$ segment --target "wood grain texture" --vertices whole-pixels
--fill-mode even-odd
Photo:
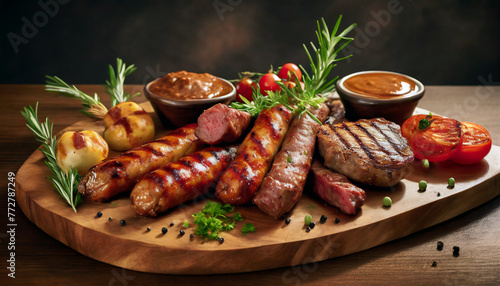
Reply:
[[[245,272],[299,265],[355,253],[405,236],[456,216],[492,199],[500,193],[496,187],[500,179],[500,147],[494,146],[486,160],[475,166],[473,170],[468,166],[461,166],[449,163],[433,164],[430,169],[424,169],[416,161],[406,178],[393,188],[377,188],[366,186],[367,200],[359,213],[354,216],[344,215],[335,208],[324,204],[310,192],[311,187],[306,187],[304,196],[288,215],[293,221],[286,226],[283,220],[276,220],[260,211],[256,206],[235,207],[237,211],[241,212],[246,222],[254,224],[258,231],[253,234],[241,235],[241,222],[236,230],[221,235],[226,239],[222,245],[215,241],[205,242],[199,239],[190,239],[189,234],[194,232],[193,227],[186,229],[187,235],[179,236],[183,221],[188,221],[193,225],[191,215],[199,211],[207,201],[203,197],[182,205],[157,218],[145,218],[138,215],[131,209],[128,195],[107,203],[92,203],[89,199],[78,207],[78,213],[74,213],[55,192],[46,178],[50,174],[43,161],[43,154],[37,150],[17,172],[17,200],[22,210],[29,219],[48,234],[77,251],[94,259],[131,270],[158,273],[191,274],[211,274]],[[99,122],[82,121],[64,129],[78,131],[85,129],[101,132],[103,128]],[[305,232],[303,217],[310,213],[317,225],[310,233]],[[383,196],[390,196],[394,202],[390,208],[382,207]],[[423,179],[429,183],[426,192],[418,192],[418,182]],[[452,175],[456,180],[456,188],[446,189],[447,181]],[[161,234],[162,227],[166,226],[172,221],[176,223],[165,235]],[[324,214],[331,218],[326,224],[319,223],[319,217]],[[97,211],[102,211],[103,217],[95,218]],[[151,110],[150,104],[142,104],[147,110]],[[126,226],[120,226],[120,220],[126,220]],[[334,224],[335,217],[340,218],[340,223]],[[152,227],[148,233],[146,227]]]
[[[47,234],[30,221],[17,206],[15,210],[17,227],[16,232],[16,279],[7,278],[7,235],[0,233],[0,256],[2,260],[0,274],[0,285],[146,285],[150,284],[229,285],[236,283],[242,285],[387,285],[388,281],[395,285],[411,284],[446,285],[500,285],[500,219],[500,195],[492,200],[454,218],[404,237],[361,252],[319,262],[262,271],[224,275],[169,275],[138,272],[99,262],[75,251]],[[82,108],[79,102],[69,98],[57,97],[43,91],[43,85],[0,85],[0,97],[7,103],[0,105],[0,155],[3,161],[0,165],[1,181],[3,186],[7,186],[7,172],[16,172],[39,145],[26,127],[20,112],[22,107],[40,102],[40,118],[49,115],[54,124],[54,131],[58,132],[67,126],[87,118],[78,111]],[[497,115],[500,104],[500,87],[479,85],[479,81],[477,86],[426,86],[426,94],[418,106],[448,116],[453,116],[458,119],[476,122],[486,127],[492,135],[494,144],[500,143],[500,122]],[[76,85],[86,93],[96,92],[106,101],[103,87],[99,85]],[[0,192],[0,213],[7,214],[7,192]],[[453,257],[451,248],[456,245],[461,247],[461,257]],[[143,86],[128,86],[126,92],[142,91]],[[443,251],[436,251],[436,241],[443,241],[445,245]],[[0,219],[4,227],[8,223],[4,214]],[[141,96],[134,100],[142,103],[145,97]],[[433,261],[437,261],[437,267],[431,267]]]

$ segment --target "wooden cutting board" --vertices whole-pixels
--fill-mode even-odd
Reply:
[[[286,226],[284,219],[275,220],[263,213],[255,206],[239,206],[235,209],[243,215],[244,221],[237,223],[236,229],[221,235],[225,239],[223,245],[216,241],[204,241],[196,236],[191,239],[190,234],[195,232],[191,214],[198,212],[213,195],[187,203],[157,218],[140,217],[131,209],[128,195],[106,203],[82,202],[76,214],[56,192],[46,178],[51,175],[44,162],[44,155],[39,151],[35,151],[19,170],[16,176],[16,198],[21,209],[28,218],[46,233],[82,254],[102,262],[132,270],[156,273],[205,274],[247,272],[316,262],[357,252],[397,239],[457,216],[490,200],[500,194],[500,147],[494,145],[489,155],[480,163],[468,167],[446,162],[432,165],[429,169],[425,169],[417,163],[413,165],[408,176],[393,188],[366,188],[367,198],[363,207],[355,216],[343,214],[334,207],[326,205],[311,192],[310,187],[306,187],[303,197],[287,216],[291,218],[291,223]],[[103,127],[99,121],[85,120],[64,129],[78,131],[87,129],[103,132]],[[305,214],[311,214],[317,226],[307,234],[304,225]],[[242,235],[241,228],[247,222],[252,223],[258,230],[254,233]],[[419,180],[425,180],[429,183],[426,192],[419,192],[418,185]],[[391,196],[393,203],[390,208],[383,207],[382,202],[384,196]],[[453,189],[447,188],[448,177],[454,177],[457,183]],[[329,219],[322,225],[319,220],[324,213]],[[168,227],[168,233],[162,234],[162,227]],[[191,224],[187,229],[182,226],[185,221]],[[120,226],[120,220],[126,220],[126,226]],[[99,219],[95,216],[100,210],[103,215]],[[179,235],[181,228],[187,233],[183,236]],[[150,112],[152,107],[145,105]],[[166,131],[159,131],[158,136]]]

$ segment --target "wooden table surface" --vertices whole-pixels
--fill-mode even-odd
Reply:
[[[20,112],[24,106],[33,105],[39,100],[39,120],[48,116],[54,123],[54,133],[73,123],[87,118],[80,112],[81,106],[77,100],[53,95],[44,91],[42,85],[0,85],[0,96],[2,100],[0,107],[0,152],[2,160],[0,175],[3,189],[0,193],[1,226],[0,241],[0,285],[143,285],[164,283],[170,285],[181,284],[256,285],[265,285],[400,284],[404,283],[438,285],[500,285],[500,197],[450,220],[408,236],[368,250],[346,256],[312,264],[247,273],[224,275],[196,276],[163,275],[135,272],[99,262],[80,254],[46,234],[27,219],[18,207],[15,208],[15,235],[13,240],[8,233],[7,220],[7,181],[9,172],[16,172],[27,158],[39,145],[25,125],[25,121]],[[429,86],[419,107],[464,121],[471,121],[483,125],[491,132],[495,146],[500,144],[500,123],[498,112],[500,105],[500,86]],[[104,104],[110,106],[102,85],[80,85],[80,89],[89,94],[96,92],[102,97]],[[15,279],[8,277],[10,252],[9,247],[15,246]],[[131,85],[126,87],[127,91],[136,92],[142,90],[142,86]],[[460,246],[460,256],[455,258],[452,254],[452,246]],[[444,242],[444,249],[438,252],[435,247],[438,241]],[[143,102],[145,97],[139,97],[134,101]],[[430,266],[436,260],[437,266]]]

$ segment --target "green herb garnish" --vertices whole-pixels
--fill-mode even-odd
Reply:
[[[268,92],[268,96],[262,95],[258,89],[254,91],[253,98],[253,102],[243,99],[244,103],[234,102],[230,105],[237,109],[249,112],[252,116],[257,116],[263,109],[272,107],[278,104],[282,104],[299,116],[306,112],[315,120],[319,123],[319,120],[307,110],[311,106],[316,108],[327,99],[318,95],[322,93],[332,92],[335,88],[335,83],[339,77],[328,79],[329,74],[332,68],[336,66],[334,63],[343,59],[350,57],[351,55],[341,58],[337,58],[338,53],[354,39],[345,36],[355,27],[355,23],[351,25],[337,36],[336,36],[340,23],[342,17],[340,16],[331,34],[324,19],[317,22],[318,28],[316,32],[319,48],[318,48],[311,42],[311,47],[315,55],[314,59],[305,45],[304,46],[306,52],[311,63],[311,75],[301,66],[303,80],[305,88],[301,88],[299,83],[297,82],[296,88],[290,88],[286,86],[281,82],[276,83],[281,86],[281,91],[277,93]],[[342,45],[336,49],[336,45],[343,40]]]
[[[420,130],[427,129],[425,128],[429,127],[430,123],[428,119],[426,118],[422,119],[419,122],[419,126],[418,126]]]
[[[110,95],[112,100],[111,103],[112,107],[121,102],[125,102],[138,95],[140,95],[140,92],[130,96],[130,93],[124,93],[124,85],[125,77],[129,75],[134,72],[137,68],[133,64],[127,67],[125,63],[123,63],[122,59],[118,58],[116,59],[117,65],[116,73],[112,66],[109,64],[109,70],[110,80],[105,82],[106,92]]]
[[[46,83],[45,90],[57,92],[65,96],[80,99],[84,108],[81,112],[89,116],[99,118],[104,118],[108,110],[101,102],[99,97],[96,92],[93,97],[86,94],[78,89],[73,85],[71,86],[58,77],[56,76],[50,76],[46,75]]]
[[[193,214],[194,222],[197,225],[194,233],[205,239],[215,240],[219,239],[219,233],[222,231],[226,231],[231,230],[235,228],[236,221],[241,221],[242,217],[240,213],[236,212],[232,217],[226,215],[234,211],[234,207],[228,204],[223,205],[217,202],[209,201],[200,212]]]
[[[185,221],[183,224],[183,225],[185,228],[189,228],[189,222]]]
[[[245,235],[248,233],[252,233],[256,231],[256,229],[254,225],[250,223],[246,223],[243,227],[242,230],[242,234]]]
[[[34,110],[32,106],[24,107],[24,111],[20,111],[28,123],[25,125],[38,137],[37,140],[42,143],[42,148],[40,149],[45,155],[47,159],[46,164],[52,172],[53,176],[48,178],[56,189],[57,191],[72,208],[76,212],[76,207],[82,200],[81,196],[77,189],[80,178],[77,170],[71,169],[66,173],[61,170],[57,164],[55,152],[56,148],[56,138],[53,134],[53,123],[50,122],[48,116],[45,121],[46,122],[40,123],[37,118],[38,101]]]

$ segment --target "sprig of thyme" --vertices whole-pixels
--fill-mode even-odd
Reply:
[[[117,67],[116,72],[110,64],[109,69],[110,80],[105,82],[106,92],[110,95],[112,100],[111,103],[112,107],[121,102],[125,102],[138,95],[140,95],[140,92],[130,96],[130,93],[124,93],[124,85],[125,77],[129,75],[134,72],[137,68],[133,64],[127,67],[125,63],[123,63],[122,59],[118,58],[116,59]]]
[[[351,55],[341,58],[337,58],[338,53],[354,39],[345,36],[357,25],[353,24],[337,35],[342,16],[340,16],[337,21],[334,29],[330,32],[324,18],[317,22],[318,28],[316,32],[319,48],[312,43],[310,44],[315,55],[314,59],[305,44],[304,46],[305,50],[311,63],[311,75],[301,66],[300,67],[303,73],[304,90],[297,80],[296,87],[292,88],[285,85],[281,82],[276,83],[281,86],[281,91],[272,97],[262,95],[258,90],[254,90],[253,98],[253,102],[243,99],[244,103],[234,102],[230,105],[237,109],[249,112],[253,116],[257,116],[263,109],[271,107],[281,103],[288,107],[294,107],[289,109],[299,116],[307,112],[315,121],[320,122],[308,109],[310,106],[317,107],[327,99],[318,95],[322,93],[330,92],[335,89],[335,83],[338,77],[328,80],[329,75],[336,62],[351,56]],[[336,48],[337,44],[342,41],[342,46]]]
[[[53,123],[50,122],[48,116],[42,124],[38,120],[38,101],[34,110],[32,106],[24,107],[24,111],[20,111],[27,122],[26,126],[39,138],[35,139],[43,144],[41,150],[45,155],[47,159],[46,164],[52,172],[53,176],[48,178],[56,189],[57,191],[72,208],[76,212],[76,208],[82,199],[80,194],[77,189],[80,178],[77,170],[71,169],[66,174],[61,170],[57,164],[55,151],[56,149],[56,138],[53,134]]]
[[[81,112],[89,116],[99,118],[104,118],[108,110],[101,102],[99,97],[96,92],[93,97],[86,94],[78,89],[73,85],[71,86],[58,77],[46,75],[46,83],[45,90],[57,92],[65,96],[80,99],[84,108]]]

